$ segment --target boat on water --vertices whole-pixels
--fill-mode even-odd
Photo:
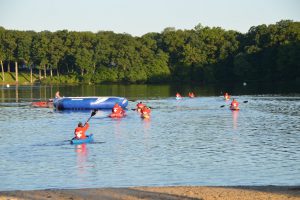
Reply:
[[[126,108],[128,104],[128,100],[126,98],[120,97],[63,97],[61,98],[55,98],[53,104],[54,108],[58,110],[82,110],[103,109],[112,109],[117,102],[122,108]]]
[[[240,110],[240,108],[236,106],[230,106],[230,110]]]
[[[93,141],[93,134],[89,134],[91,135],[87,135],[86,139],[77,139],[73,138],[70,143],[73,144],[78,144],[89,143]]]
[[[48,101],[44,101],[34,102],[31,103],[31,106],[35,108],[52,108],[53,106],[53,99],[49,99]]]
[[[112,113],[108,115],[110,118],[122,118],[126,116],[126,114],[124,113]]]

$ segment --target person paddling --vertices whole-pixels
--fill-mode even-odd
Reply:
[[[230,106],[230,109],[234,109],[235,110],[239,109],[239,103],[234,99],[233,99]]]
[[[193,92],[189,92],[188,95],[190,98],[194,98],[195,96]]]
[[[183,97],[180,95],[181,94],[177,92],[176,95],[176,99],[181,99]]]
[[[227,100],[231,99],[230,98],[230,95],[226,92],[224,95],[224,99]]]
[[[115,103],[114,107],[112,109],[112,113],[117,114],[125,114],[125,112],[122,108],[121,105],[120,107],[118,103]]]
[[[141,117],[144,118],[150,118],[151,109],[149,107],[145,106],[142,108],[141,115]]]
[[[81,121],[80,123],[79,121],[78,126],[75,130],[74,133],[75,137],[73,138],[78,139],[86,139],[86,135],[85,133],[89,127],[89,123],[87,121],[84,126]]]
[[[141,102],[139,102],[136,106],[136,110],[141,113],[141,112],[143,108],[143,107],[147,106]]]

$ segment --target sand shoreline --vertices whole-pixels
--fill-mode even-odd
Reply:
[[[0,191],[0,200],[42,200],[46,199],[67,200],[81,200],[85,199],[92,200],[100,199],[107,200],[113,200],[122,199],[127,200],[150,199],[162,200],[164,199],[177,200],[181,199],[190,200],[195,199],[212,200],[221,199],[230,200],[234,199],[245,200],[261,199],[262,200],[266,199],[271,200],[283,200],[287,199],[292,200],[300,200],[300,186],[248,186],[226,187],[187,186],[171,186],[169,187],[140,187],[118,188],[102,188],[80,189],[50,189],[42,190],[22,191],[18,190],[14,191]]]

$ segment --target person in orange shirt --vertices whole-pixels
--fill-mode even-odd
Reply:
[[[180,95],[181,94],[177,92],[176,94],[176,98],[182,98],[182,96]]]
[[[190,98],[194,98],[195,96],[193,92],[189,92],[188,95]]]
[[[141,117],[144,118],[150,118],[151,109],[149,107],[145,106],[142,108]]]
[[[139,112],[141,112],[143,108],[143,107],[147,106],[141,102],[139,102],[136,106],[136,110]]]
[[[112,113],[117,114],[125,114],[125,112],[122,108],[122,107],[117,104],[119,103],[116,103],[112,109]]]
[[[234,98],[233,101],[231,103],[230,108],[233,109],[239,109],[239,104]]]
[[[80,122],[79,121],[78,126],[75,130],[74,132],[75,136],[75,139],[84,139],[86,138],[86,134],[85,133],[89,127],[89,124],[87,123],[83,126],[84,125]]]
[[[230,95],[226,92],[224,95],[225,100],[229,100],[230,99]]]

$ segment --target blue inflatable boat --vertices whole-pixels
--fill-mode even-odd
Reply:
[[[85,139],[75,139],[73,138],[70,143],[73,144],[79,144],[88,143],[93,141],[93,134],[87,135],[87,138]]]
[[[55,98],[53,103],[53,107],[58,110],[82,110],[103,109],[112,109],[115,104],[117,103],[123,108],[124,108],[128,105],[128,101],[126,98],[120,97],[64,97],[60,98]]]

